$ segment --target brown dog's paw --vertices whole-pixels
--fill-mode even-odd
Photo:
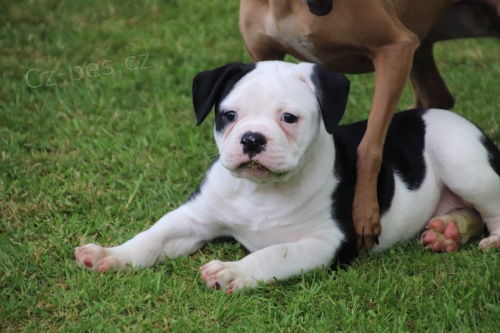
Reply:
[[[368,250],[372,248],[376,244],[378,244],[378,237],[381,232],[381,227],[380,218],[378,214],[376,214],[370,218],[365,218],[358,216],[354,216],[355,229],[357,238],[357,250]]]

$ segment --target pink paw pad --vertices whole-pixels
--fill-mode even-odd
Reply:
[[[93,267],[92,259],[89,257],[87,256],[82,259],[84,260],[81,260],[86,267],[91,268]]]
[[[436,217],[430,220],[426,227],[427,231],[424,232],[421,237],[421,242],[424,244],[425,248],[437,252],[453,252],[457,250],[459,246],[465,243],[471,238],[478,235],[482,229],[482,220],[478,213],[470,209],[459,209],[452,212],[447,215]]]
[[[111,264],[110,266],[109,260],[105,259],[108,254],[105,249],[101,247],[94,244],[88,244],[83,246],[75,248],[75,258],[78,264],[79,265],[88,269],[103,272],[110,270]]]
[[[89,253],[88,249],[85,247],[77,247],[75,251],[75,257],[76,259],[79,264],[84,266],[87,268],[92,268],[94,264],[93,261],[92,257]]]
[[[97,266],[96,271],[102,273],[110,271],[110,270],[112,267],[108,259],[107,261],[105,257],[104,259],[101,259],[97,264]]]
[[[426,246],[424,247],[435,252],[452,252],[457,250],[461,242],[460,232],[456,223],[452,220],[448,221],[444,221],[440,218],[436,218],[431,220],[427,226],[427,231],[422,234],[421,239],[422,243]]]

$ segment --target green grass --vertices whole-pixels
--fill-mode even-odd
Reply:
[[[236,243],[213,243],[195,255],[124,274],[96,274],[79,269],[74,262],[73,247],[91,242],[109,245],[119,244],[154,223],[160,216],[180,205],[201,180],[204,170],[217,153],[212,137],[212,118],[197,129],[190,98],[192,76],[201,71],[233,61],[249,61],[238,31],[238,1],[65,1],[47,0],[43,1],[2,1],[0,21],[0,308],[0,332],[41,331],[81,332],[86,331],[122,332],[160,330],[185,331],[319,332],[326,331],[366,332],[420,332],[424,331],[493,332],[500,326],[500,252],[480,253],[475,242],[452,254],[427,254],[416,241],[359,261],[348,270],[330,274],[321,270],[283,282],[229,295],[207,289],[199,276],[199,267],[215,257],[233,261],[246,255]],[[436,50],[438,64],[458,103],[454,110],[473,120],[500,145],[499,110],[500,46],[493,40],[472,40],[440,44]],[[352,76],[351,94],[345,122],[366,118],[373,90],[373,75]],[[411,90],[406,89],[400,108],[412,104]],[[47,72],[55,73],[49,82]]]

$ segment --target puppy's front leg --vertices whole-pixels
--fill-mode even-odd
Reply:
[[[211,238],[211,232],[201,223],[194,218],[193,209],[188,205],[184,205],[164,216],[149,229],[137,235],[133,238],[125,243],[119,246],[107,248],[92,244],[88,244],[81,247],[77,247],[75,253],[76,260],[79,265],[88,269],[100,272],[114,271],[118,270],[122,271],[126,270],[130,265],[134,267],[139,266],[145,267],[154,265],[158,261],[163,261],[166,257],[174,258],[180,255],[192,253],[202,247],[206,240]]]
[[[315,235],[293,242],[269,246],[253,253],[238,261],[232,262],[223,262],[215,259],[201,268],[202,277],[209,287],[224,290],[229,294],[238,289],[257,286],[258,282],[270,283],[275,279],[282,280],[324,266],[329,266],[343,238],[341,232],[331,231],[324,231],[319,235]]]

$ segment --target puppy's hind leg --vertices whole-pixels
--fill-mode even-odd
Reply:
[[[479,215],[491,235],[481,241],[479,246],[482,251],[491,248],[500,249],[500,175],[495,172],[489,163],[482,162],[478,156],[469,156],[469,160],[474,162],[469,166],[463,166],[463,171],[453,177],[455,178],[444,181],[455,194],[466,204],[456,208],[467,208],[460,210],[455,210],[454,222],[462,237],[463,233],[468,233],[472,236],[481,233],[481,228],[480,219],[474,215],[476,211]],[[428,224],[431,229],[440,225],[433,220]],[[452,231],[447,223],[443,233]],[[448,178],[447,174],[444,178]]]
[[[484,136],[482,142],[488,153],[488,158],[491,168],[489,169],[489,173],[492,179],[489,185],[487,193],[491,195],[490,200],[484,202],[484,204],[478,205],[478,209],[481,213],[490,235],[479,242],[479,248],[484,251],[490,248],[500,249],[500,151],[490,139]]]
[[[481,241],[479,247],[484,250],[490,247],[500,249],[500,150],[479,129],[463,118],[450,112],[437,110],[432,110],[424,116],[428,130],[426,136],[436,173],[445,185],[459,200],[450,208],[466,208],[470,211],[462,210],[456,210],[454,215],[461,215],[465,220],[465,227],[473,231],[479,230],[479,224],[473,216],[472,209],[478,212],[491,235]],[[439,221],[433,219],[429,225],[430,229],[441,228]],[[424,243],[431,240],[433,233],[426,233],[423,238]],[[464,228],[462,222],[458,223],[455,216],[456,229]],[[449,223],[443,220],[444,227],[443,232],[447,230]]]
[[[488,165],[479,162],[476,171],[476,178],[473,180],[478,192],[474,190],[470,189],[464,192],[464,189],[460,189],[460,196],[472,204],[475,209],[479,212],[490,235],[486,237],[479,243],[479,248],[483,251],[490,248],[500,249],[500,152],[489,140],[488,142],[492,145],[488,150],[489,161]],[[470,161],[476,161],[473,156]],[[484,138],[483,143],[488,139]]]

